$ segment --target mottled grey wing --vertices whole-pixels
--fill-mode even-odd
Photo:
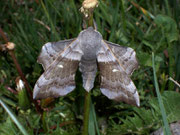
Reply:
[[[131,75],[132,74],[134,70],[138,68],[138,62],[136,58],[136,54],[134,50],[132,48],[121,46],[117,44],[112,43],[107,41],[105,41],[108,45],[112,51],[113,53],[119,61],[125,70],[125,72],[129,75]]]
[[[97,59],[100,70],[101,82],[100,88],[101,92],[105,95],[110,99],[113,99],[117,101],[123,101],[129,104],[135,105],[138,106],[140,105],[139,100],[139,96],[135,86],[131,79],[130,79],[128,74],[124,68],[124,67],[122,64],[112,51],[108,44],[104,41],[102,40],[101,44],[101,48],[98,52],[97,55]]]
[[[63,96],[75,89],[75,74],[79,64],[79,62],[81,59],[82,54],[83,54],[79,46],[79,40],[77,39],[73,41],[59,54],[57,56],[53,62],[49,63],[50,64],[43,74],[40,77],[36,83],[34,88],[33,97],[35,99],[40,99],[50,97],[56,97]]]
[[[38,63],[42,64],[42,65],[45,71],[49,66],[57,57],[73,40],[76,40],[74,39],[70,39],[68,40],[64,40],[56,42],[49,42],[44,45],[43,46],[40,54],[38,58]]]

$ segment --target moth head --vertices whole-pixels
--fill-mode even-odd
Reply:
[[[80,42],[83,48],[84,47],[89,48],[89,47],[92,48],[96,48],[96,50],[98,46],[100,46],[102,38],[102,35],[97,31],[93,29],[95,28],[91,27],[88,27],[90,28],[86,29],[80,33],[78,37],[80,40]]]

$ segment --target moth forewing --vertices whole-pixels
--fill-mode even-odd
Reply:
[[[42,46],[41,52],[38,58],[37,62],[41,64],[42,64],[44,70],[46,70],[49,66],[58,56],[60,54],[64,51],[66,47],[72,43],[75,39],[70,39],[68,40],[64,40],[56,42],[49,42]]]
[[[121,64],[125,70],[125,72],[129,75],[131,75],[132,74],[134,70],[138,69],[138,65],[139,65],[137,60],[135,51],[132,48],[123,46],[109,42],[110,41],[104,41],[109,47],[112,51]]]
[[[79,42],[77,38],[76,40],[72,41],[69,45],[67,45],[61,53],[59,53],[55,60],[50,63],[50,64],[43,74],[42,74],[38,80],[35,85],[33,94],[33,98],[38,99],[50,97],[56,97],[63,96],[75,89],[75,74],[78,67],[79,62],[81,59],[82,54],[81,50],[78,50],[78,46]]]
[[[100,89],[104,95],[106,95],[108,98],[119,101],[124,101],[124,102],[138,106],[139,106],[139,97],[135,86],[131,79],[130,80],[129,76],[121,63],[120,59],[118,59],[109,46],[106,42],[102,40],[101,44],[102,48],[100,50],[97,55],[97,59],[100,71],[101,81]]]

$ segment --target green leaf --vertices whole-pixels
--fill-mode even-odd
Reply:
[[[124,118],[115,117],[116,119],[120,119],[121,123],[119,124],[113,121],[112,124],[113,127],[108,129],[109,131],[112,135],[125,134],[148,134],[151,132],[149,131],[155,130],[161,127],[162,125],[162,118],[161,111],[159,106],[158,99],[157,97],[152,97],[154,98],[149,99],[148,104],[150,106],[146,107],[140,107],[142,108],[133,107],[133,113],[131,116],[127,116]],[[177,108],[180,108],[180,94],[176,92],[172,91],[166,91],[162,94],[162,98],[166,112],[167,118],[170,124],[171,123],[177,121],[180,119],[180,109]]]
[[[152,65],[151,58],[150,54],[149,54],[145,52],[140,52],[142,53],[138,54],[137,53],[139,61],[141,65],[146,66],[151,66]]]
[[[149,42],[145,40],[143,40],[142,43],[147,46],[151,48],[151,50],[155,50],[154,49],[153,45]]]
[[[156,20],[154,20],[158,27],[160,27],[165,35],[169,43],[174,42],[172,41],[177,41],[178,39],[178,32],[177,25],[175,21],[175,20],[168,16],[164,15],[160,15],[162,14],[158,15],[157,15],[155,19]]]

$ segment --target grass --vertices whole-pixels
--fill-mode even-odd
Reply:
[[[166,112],[165,110],[163,101],[159,90],[159,87],[157,79],[156,74],[155,64],[154,53],[152,53],[152,61],[153,65],[152,63],[153,68],[153,72],[155,85],[156,92],[158,99],[159,104],[162,116],[164,125],[165,127],[165,134],[167,135],[171,135],[171,132],[168,124]]]
[[[6,104],[3,102],[4,101],[0,99],[0,103],[1,105],[9,115],[14,122],[22,133],[24,135],[28,135],[28,133],[21,123],[18,121],[16,117]]]
[[[98,27],[98,31],[102,34],[104,39],[125,46],[131,47],[135,49],[140,65],[139,69],[134,72],[131,78],[134,81],[139,93],[142,107],[138,108],[123,103],[119,103],[109,100],[100,93],[98,76],[96,79],[95,86],[91,94],[92,100],[90,114],[90,121],[89,131],[95,131],[91,133],[106,134],[149,134],[154,131],[163,126],[163,120],[167,119],[166,123],[175,122],[180,119],[177,108],[179,107],[179,87],[175,86],[173,82],[169,83],[168,77],[171,77],[179,83],[180,77],[180,49],[179,45],[180,41],[179,36],[180,20],[180,4],[175,0],[170,1],[166,0],[162,1],[148,1],[144,0],[138,1],[100,0],[99,7],[95,10],[94,17]],[[73,38],[77,37],[78,33],[82,30],[82,16],[79,10],[81,3],[80,1],[46,0],[26,1],[3,0],[0,4],[0,25],[10,41],[16,43],[15,55],[32,90],[36,81],[43,71],[42,67],[36,61],[41,49],[42,45],[49,42]],[[39,103],[45,112],[43,120],[36,111],[33,104],[25,110],[20,107],[18,95],[11,93],[16,90],[16,84],[14,80],[19,76],[11,58],[7,52],[0,52],[0,97],[14,113],[16,118],[26,130],[27,134],[80,134],[83,120],[84,91],[82,87],[82,81],[79,71],[76,76],[76,80],[77,88],[67,96],[56,99],[51,99],[45,100]],[[13,134],[22,134],[21,130],[18,130],[14,125],[14,121],[10,120],[7,112],[2,108],[0,108],[0,134],[4,135],[10,132]],[[164,106],[164,111],[158,104],[159,97],[155,89],[158,83]],[[157,80],[155,85],[153,71],[155,71]],[[152,62],[151,55],[153,51],[156,54]],[[0,45],[5,43],[0,35]],[[161,113],[167,113],[162,119]],[[175,102],[173,98],[175,94],[177,97]],[[153,70],[151,68],[155,60]],[[170,111],[169,109],[172,105],[173,107]]]

